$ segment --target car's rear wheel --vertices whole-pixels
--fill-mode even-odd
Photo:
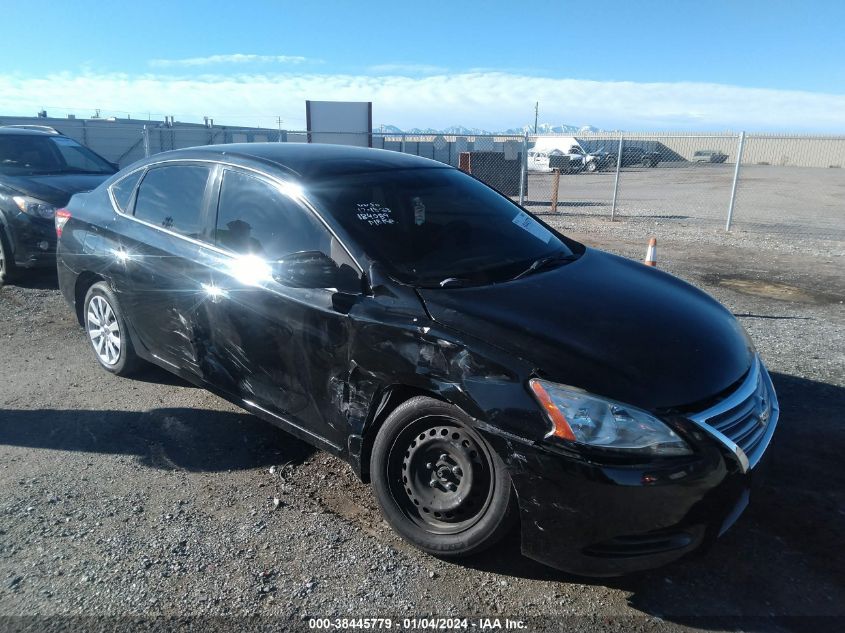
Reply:
[[[138,368],[140,361],[135,352],[121,311],[116,298],[106,282],[99,282],[92,285],[87,292],[83,309],[85,330],[97,360],[105,370],[117,375],[129,375]]]
[[[490,547],[506,534],[516,518],[516,501],[510,477],[502,461],[491,447],[470,425],[468,416],[455,406],[429,397],[417,396],[403,403],[392,412],[379,431],[372,450],[371,473],[375,495],[385,518],[398,533],[418,548],[435,555],[453,557],[469,555]]]
[[[595,161],[590,161],[586,163],[586,171],[592,173],[597,171],[598,169],[598,163]]]
[[[0,231],[0,286],[9,281],[10,281],[14,274],[15,268],[14,258],[11,250],[8,245],[5,234],[1,228]]]

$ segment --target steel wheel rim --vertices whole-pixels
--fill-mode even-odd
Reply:
[[[415,421],[400,433],[389,452],[387,464],[391,495],[403,514],[416,526],[434,534],[455,534],[468,530],[479,522],[489,507],[493,497],[495,481],[491,457],[485,445],[475,433],[451,418],[440,416],[426,416]]]
[[[104,365],[114,366],[119,360],[122,347],[121,333],[115,312],[108,302],[104,297],[97,295],[90,300],[86,314],[86,327],[90,340],[99,359]]]

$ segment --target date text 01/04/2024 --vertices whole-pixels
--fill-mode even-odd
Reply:
[[[400,630],[416,631],[421,630],[466,630],[470,629],[485,630],[524,630],[527,626],[523,620],[504,618],[432,618],[404,618],[400,619],[384,618],[312,618],[308,620],[308,628],[314,630],[354,630],[367,629]]]

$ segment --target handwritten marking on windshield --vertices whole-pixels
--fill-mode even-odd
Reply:
[[[397,222],[393,219],[391,209],[374,202],[369,202],[365,203],[356,203],[357,210],[356,215],[359,220],[367,223],[372,226],[378,226],[383,225],[394,224]]]

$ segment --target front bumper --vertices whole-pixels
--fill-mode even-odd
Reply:
[[[33,217],[22,212],[17,211],[5,213],[3,224],[9,244],[13,253],[16,266],[26,268],[55,266],[56,258],[56,237],[54,220]]]
[[[541,450],[520,452],[517,465],[512,458],[509,464],[520,507],[523,555],[574,574],[589,576],[615,576],[657,567],[675,560],[712,542],[736,520],[746,504],[758,469],[744,473],[715,445],[692,461],[676,462],[654,467],[604,466],[582,462]]]
[[[555,447],[490,439],[509,470],[519,501],[522,551],[526,556],[571,573],[588,576],[615,576],[657,567],[709,546],[739,518],[762,479],[765,468],[765,451],[778,423],[779,410],[773,388],[769,391],[773,409],[764,434],[747,456],[742,449],[712,427],[702,422],[718,410],[720,417],[735,410],[743,413],[757,392],[750,387],[758,378],[771,386],[763,364],[757,361],[736,394],[694,420],[680,417],[674,423],[683,427],[696,452],[685,458],[667,458],[642,465],[611,465]]]

